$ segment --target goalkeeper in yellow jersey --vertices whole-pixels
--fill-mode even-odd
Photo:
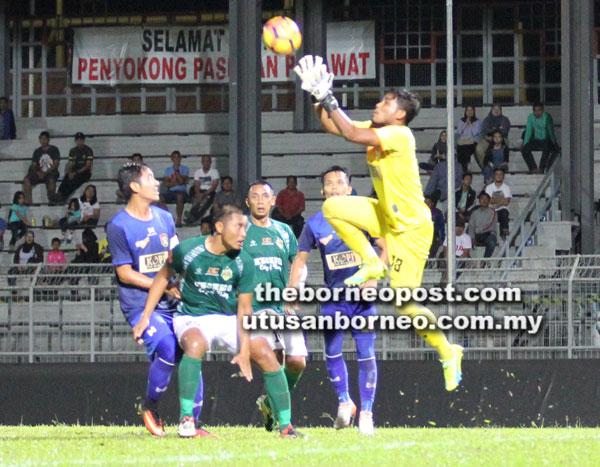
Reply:
[[[332,92],[333,75],[328,72],[321,57],[306,55],[294,69],[302,81],[302,88],[318,100],[316,110],[324,129],[347,140],[367,147],[367,162],[378,200],[366,197],[348,196],[331,197],[323,204],[323,214],[342,240],[362,258],[363,265],[359,271],[345,281],[348,286],[357,286],[369,280],[384,278],[388,273],[388,268],[381,260],[362,231],[368,231],[372,237],[384,238],[387,244],[390,270],[390,285],[394,288],[404,287],[415,288],[421,285],[423,272],[433,237],[433,228],[430,212],[424,201],[415,151],[416,147],[413,134],[407,126],[420,110],[420,103],[417,96],[405,89],[387,92],[376,106],[371,121],[353,122],[339,106]],[[451,391],[457,388],[462,378],[461,365],[463,350],[459,345],[449,343],[441,329],[415,331],[438,351],[443,366],[446,390]],[[431,325],[437,322],[435,314],[419,304],[412,302],[402,306],[397,311],[413,318],[418,315],[426,316]]]

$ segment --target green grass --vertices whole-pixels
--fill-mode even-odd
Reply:
[[[597,456],[600,445],[600,433],[597,429],[575,428],[527,428],[515,429],[493,428],[470,429],[426,428],[379,428],[374,437],[367,438],[359,435],[357,429],[338,431],[326,428],[306,428],[301,430],[309,439],[277,439],[276,435],[255,427],[215,427],[210,429],[220,439],[179,439],[176,435],[176,427],[167,427],[168,437],[164,439],[154,438],[141,427],[92,427],[59,425],[34,427],[20,426],[0,426],[0,465],[174,465],[225,465],[262,466],[269,465],[336,466],[435,465],[579,465],[599,465]]]

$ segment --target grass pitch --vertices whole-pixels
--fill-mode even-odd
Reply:
[[[175,427],[167,427],[168,436],[164,439],[153,438],[143,427],[92,427],[59,425],[34,427],[18,426],[0,426],[0,465],[146,465],[226,465],[261,466],[270,465],[333,466],[442,465],[572,465],[585,466],[598,465],[597,453],[600,448],[600,433],[598,429],[578,428],[454,428],[378,428],[374,437],[361,437],[356,428],[340,431],[329,428],[308,428],[300,429],[309,439],[277,439],[276,435],[255,427],[208,427],[219,439],[178,439]]]

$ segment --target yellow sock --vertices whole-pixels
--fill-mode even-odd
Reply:
[[[346,244],[351,250],[359,254],[364,264],[371,266],[376,265],[381,261],[376,252],[369,242],[364,234],[360,229],[345,221],[333,218],[327,218],[327,220],[334,229],[338,235]]]
[[[427,329],[419,330],[414,329],[416,333],[423,338],[426,342],[437,350],[441,360],[446,361],[451,359],[455,356],[451,346],[442,330],[437,328],[434,330]],[[428,309],[421,305],[411,302],[400,308],[397,308],[398,313],[410,316],[412,320],[416,316],[425,316],[430,324],[437,324],[436,316]]]

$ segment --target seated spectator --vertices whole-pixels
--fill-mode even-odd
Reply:
[[[97,237],[91,228],[85,228],[82,233],[82,242],[77,244],[77,254],[71,264],[91,264],[100,263],[99,247]],[[75,267],[69,266],[65,272],[65,274],[72,274],[76,275],[87,274],[92,275],[97,272],[95,267]],[[73,287],[78,285],[81,278],[76,276],[70,279],[70,283]],[[98,277],[89,277],[87,282],[91,285],[98,284]]]
[[[143,156],[139,153],[134,153],[130,158],[131,162],[140,164],[143,163]],[[116,193],[117,199],[117,204],[126,204],[126,200],[124,195],[121,193],[120,189],[117,189],[115,193]]]
[[[79,198],[81,214],[82,217],[81,224],[89,226],[96,226],[99,220],[101,209],[97,197],[96,185],[90,184],[85,188],[83,195]]]
[[[14,116],[13,111],[9,108],[8,101],[7,97],[0,97],[0,140],[11,140],[16,139],[16,128]]]
[[[38,285],[45,286],[59,285],[63,283],[65,277],[61,277],[65,267],[61,266],[66,264],[66,258],[64,252],[60,250],[61,242],[60,238],[53,238],[51,242],[52,250],[47,253],[46,263],[49,265],[42,269]],[[42,297],[49,299],[56,299],[58,296],[58,290],[42,291]]]
[[[536,102],[533,106],[533,113],[529,115],[527,122],[523,143],[521,146],[521,151],[530,173],[544,173],[547,166],[551,166],[554,156],[549,160],[549,156],[560,151],[554,132],[554,126],[552,118],[549,113],[545,112],[543,104]],[[541,150],[542,154],[538,168],[532,154],[533,150]]]
[[[105,263],[112,263],[112,258],[109,247],[108,241],[106,236],[107,224],[104,224],[104,234],[105,232],[104,238],[101,239],[98,244],[98,251],[100,262]]]
[[[491,197],[490,205],[496,212],[500,229],[501,238],[504,240],[509,233],[509,215],[508,206],[512,198],[512,194],[509,186],[504,182],[505,174],[503,169],[499,168],[494,171],[494,182],[490,184],[485,188],[485,192]]]
[[[465,109],[463,118],[458,121],[457,126],[457,133],[458,137],[457,142],[457,160],[462,166],[464,172],[468,171],[471,157],[475,153],[475,149],[480,139],[480,135],[482,122],[477,118],[474,106],[468,105]]]
[[[74,191],[90,179],[92,175],[92,169],[94,156],[91,148],[85,144],[85,136],[81,131],[75,134],[75,140],[76,146],[70,149],[68,160],[62,182],[53,201],[61,204],[65,202]]]
[[[502,134],[498,129],[493,134],[492,138],[493,142],[492,144],[488,146],[483,162],[484,167],[483,172],[485,185],[492,183],[495,169],[500,168],[506,171],[508,170],[509,156],[509,150],[504,141]]]
[[[73,236],[73,232],[76,227],[81,224],[82,216],[79,200],[76,198],[72,198],[69,203],[67,210],[66,216],[59,220],[59,226],[61,227],[62,235],[62,242],[71,243]],[[67,228],[69,231],[67,234]]]
[[[497,218],[496,211],[490,208],[490,196],[487,192],[483,191],[479,194],[479,206],[472,212],[467,231],[473,241],[475,246],[485,246],[484,258],[491,257],[497,244],[496,231],[496,224]]]
[[[435,258],[440,246],[442,245],[445,239],[445,221],[444,216],[441,210],[437,208],[437,200],[430,197],[425,197],[425,202],[431,211],[432,220],[434,228],[433,239],[429,255],[430,258]]]
[[[201,235],[212,235],[213,233],[212,226],[212,222],[210,218],[206,217],[202,219],[200,226]]]
[[[511,126],[510,120],[502,114],[502,108],[499,104],[494,104],[491,109],[487,117],[483,121],[481,131],[480,133],[482,137],[476,147],[476,156],[475,158],[482,171],[484,167],[483,160],[487,150],[493,140],[493,134],[496,130],[501,132],[506,146],[509,147],[509,140],[508,138]]]
[[[48,201],[53,200],[55,196],[56,182],[59,177],[59,173],[58,169],[60,160],[60,152],[57,147],[50,145],[50,136],[48,131],[42,131],[39,136],[40,147],[33,152],[32,159],[28,172],[23,181],[23,189],[25,196],[25,203],[29,206],[32,202],[32,188],[38,184],[43,183],[46,185]]]
[[[455,255],[457,259],[461,259],[470,258],[470,253],[472,246],[472,241],[470,236],[465,231],[465,223],[459,218],[457,217],[455,227]],[[457,261],[456,266],[457,272],[456,277],[458,278],[460,274],[459,269],[464,269],[467,264],[463,261]],[[444,258],[448,258],[448,239],[446,238],[443,244],[444,248],[443,253]],[[447,272],[444,271],[441,282],[447,282]]]
[[[444,158],[447,157],[447,133],[445,130],[440,132],[437,142],[433,146],[429,160],[425,163],[419,163],[419,167],[423,170],[430,174],[431,174],[435,167],[439,163],[442,154]]]
[[[241,202],[235,190],[233,190],[233,179],[229,176],[224,176],[221,180],[221,189],[216,195],[212,208],[212,213],[226,205],[235,205],[240,206]]]
[[[176,202],[176,227],[181,227],[184,205],[187,200],[187,185],[189,178],[189,169],[186,165],[181,165],[181,153],[178,151],[173,151],[171,155],[172,166],[166,169],[162,183],[162,191],[160,199],[163,204],[172,203]]]
[[[201,220],[204,215],[210,208],[214,200],[220,177],[219,173],[216,169],[211,167],[212,160],[210,155],[202,155],[202,168],[195,171],[194,176],[194,184],[189,193],[193,201],[193,207],[186,213],[185,220],[186,224],[195,224]]]
[[[441,201],[445,201],[447,198],[447,163],[445,154],[440,154],[440,161],[435,167],[425,188],[424,193],[426,197],[432,197]],[[455,164],[455,190],[457,190],[461,187],[462,183],[463,170],[461,164]]]
[[[475,202],[476,194],[471,186],[472,180],[472,174],[469,171],[462,176],[462,186],[455,194],[456,210],[459,218],[463,220],[465,223],[469,221],[469,218]]]
[[[0,252],[4,247],[4,234],[7,228],[7,224],[4,218],[0,217]]]
[[[10,251],[13,251],[17,241],[24,236],[27,231],[27,228],[30,224],[27,218],[27,207],[25,204],[25,194],[21,191],[17,191],[13,196],[13,201],[9,213],[9,222],[7,227],[11,232],[11,239],[9,243],[9,247]]]
[[[297,189],[297,177],[293,176],[288,176],[286,182],[286,187],[278,193],[276,200],[276,204],[271,215],[273,219],[286,223],[291,227],[296,237],[300,237],[304,223],[304,218],[300,215],[305,209],[305,200],[304,195],[301,191]]]
[[[25,236],[25,242],[19,246],[15,252],[13,259],[13,263],[18,266],[9,269],[8,274],[9,275],[8,282],[10,286],[16,285],[16,277],[11,277],[9,276],[22,275],[29,275],[34,273],[36,267],[28,266],[30,267],[24,266],[28,264],[43,263],[43,249],[39,244],[35,243],[35,236],[32,231],[28,231]]]

